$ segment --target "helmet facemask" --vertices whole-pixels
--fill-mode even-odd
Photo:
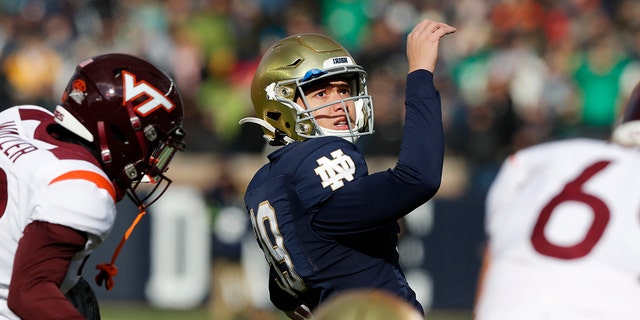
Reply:
[[[361,136],[373,133],[373,110],[371,97],[368,93],[366,83],[366,73],[359,67],[346,66],[337,68],[324,70],[314,69],[308,70],[304,77],[290,81],[282,81],[273,86],[278,93],[278,88],[293,87],[297,91],[292,99],[287,99],[275,94],[276,100],[292,109],[295,114],[294,130],[301,137],[306,139],[324,136],[335,136],[342,137],[353,143]],[[305,95],[306,89],[312,86],[322,87],[324,83],[328,83],[332,80],[340,80],[348,82],[351,92],[351,97],[332,101],[326,104],[310,108]],[[348,130],[337,130],[321,127],[313,113],[321,109],[332,107],[337,104],[342,104],[342,108],[346,114]],[[355,108],[355,119],[351,119],[349,108]],[[303,105],[296,103],[297,99],[303,100]]]
[[[125,166],[124,171],[130,182],[130,186],[127,191],[127,196],[135,203],[139,206],[143,206],[147,207],[154,203],[161,197],[172,182],[165,174],[169,168],[169,164],[176,152],[183,150],[185,146],[183,141],[185,134],[181,127],[176,128],[170,133],[163,133],[164,139],[159,139],[156,128],[149,126],[145,131],[145,137],[153,141],[157,141],[146,157],[137,163]],[[137,190],[141,186],[148,191],[145,196],[141,197]],[[156,136],[155,140],[152,136]]]
[[[363,68],[355,63],[348,51],[333,39],[323,35],[311,33],[306,33],[287,37],[275,43],[265,53],[254,75],[251,87],[251,98],[256,116],[241,119],[240,123],[254,123],[263,126],[264,137],[270,145],[285,145],[291,142],[330,135],[343,137],[352,142],[356,141],[359,136],[373,133],[373,106],[371,97],[367,91],[367,75]],[[297,99],[305,97],[304,88],[310,85],[316,85],[332,79],[350,82],[351,98],[341,94],[342,99],[307,111],[308,103]],[[354,112],[346,107],[355,108],[356,118],[347,119],[348,129],[338,130],[347,127],[340,123],[330,129],[320,127],[318,119],[314,114],[324,107],[336,106],[341,103],[343,110]],[[325,101],[313,101],[317,104]]]

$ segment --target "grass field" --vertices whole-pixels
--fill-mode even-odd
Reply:
[[[289,320],[286,316],[278,313],[274,314],[258,314],[251,316],[246,316],[226,317],[217,319],[212,315],[211,310],[205,307],[191,310],[179,311],[181,310],[167,310],[154,308],[142,303],[102,302],[100,304],[102,320],[179,320],[183,319],[188,320]],[[427,320],[471,320],[471,313],[468,311],[457,311],[435,310],[428,313]]]

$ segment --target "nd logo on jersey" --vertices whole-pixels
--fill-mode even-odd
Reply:
[[[350,156],[344,155],[341,149],[331,152],[332,160],[326,157],[322,157],[316,160],[319,166],[313,170],[321,179],[323,188],[330,186],[333,191],[334,191],[344,186],[343,178],[349,181],[353,180],[353,176],[355,172],[355,166],[353,161]]]

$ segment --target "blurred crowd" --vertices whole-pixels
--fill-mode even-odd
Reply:
[[[402,121],[403,85],[406,71],[404,44],[406,34],[419,19],[426,17],[447,22],[458,29],[456,36],[445,42],[436,81],[442,93],[449,155],[463,157],[474,169],[478,184],[486,184],[504,156],[517,149],[546,140],[578,135],[606,137],[618,111],[640,75],[638,56],[640,52],[640,3],[632,0],[466,0],[446,1],[424,0],[321,0],[109,0],[101,1],[63,0],[7,0],[0,3],[0,109],[16,104],[38,104],[53,109],[75,64],[87,57],[104,52],[127,52],[147,58],[166,70],[175,78],[187,106],[188,153],[211,152],[222,154],[262,151],[263,145],[258,126],[239,126],[237,120],[252,113],[249,90],[252,75],[261,55],[275,40],[294,33],[315,32],[328,34],[343,44],[370,73],[370,88],[376,110],[376,134],[359,142],[367,154],[393,155],[398,152]]]
[[[18,104],[36,104],[53,110],[75,65],[87,57],[108,52],[131,53],[151,60],[172,75],[181,91],[186,107],[187,155],[215,154],[225,157],[236,154],[258,154],[264,151],[261,128],[253,125],[238,126],[238,120],[253,113],[249,92],[252,76],[262,53],[275,41],[290,34],[312,32],[327,34],[343,44],[369,73],[369,93],[374,97],[376,133],[357,142],[366,154],[374,156],[395,156],[399,149],[403,117],[404,83],[406,75],[405,37],[416,22],[425,17],[446,22],[458,28],[456,34],[443,42],[435,82],[442,96],[448,159],[463,159],[468,168],[470,184],[484,190],[491,182],[503,159],[511,152],[539,142],[576,136],[607,138],[612,124],[640,75],[640,1],[624,0],[255,0],[0,0],[0,110]],[[217,213],[228,207],[241,207],[239,191],[228,170],[222,170],[218,181],[204,196]],[[237,261],[239,249],[223,239],[214,239],[214,253]]]

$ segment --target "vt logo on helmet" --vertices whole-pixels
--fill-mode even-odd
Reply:
[[[175,104],[154,87],[143,81],[136,83],[136,76],[133,74],[123,70],[124,87],[123,104],[124,106],[128,101],[132,101],[139,97],[148,98],[147,100],[141,103],[134,108],[135,112],[143,116],[146,116],[158,108],[163,107],[169,112],[175,107]]]
[[[54,111],[56,122],[79,137],[79,141],[94,151],[103,169],[118,189],[118,202],[126,192],[139,207],[148,200],[155,201],[171,182],[164,174],[175,152],[184,148],[183,113],[182,99],[172,79],[157,67],[147,61],[130,55],[112,53],[89,58],[78,65],[63,94],[62,102]],[[146,181],[156,183],[153,191],[146,198],[142,199],[134,192],[140,183]],[[164,180],[164,188],[158,188]]]

